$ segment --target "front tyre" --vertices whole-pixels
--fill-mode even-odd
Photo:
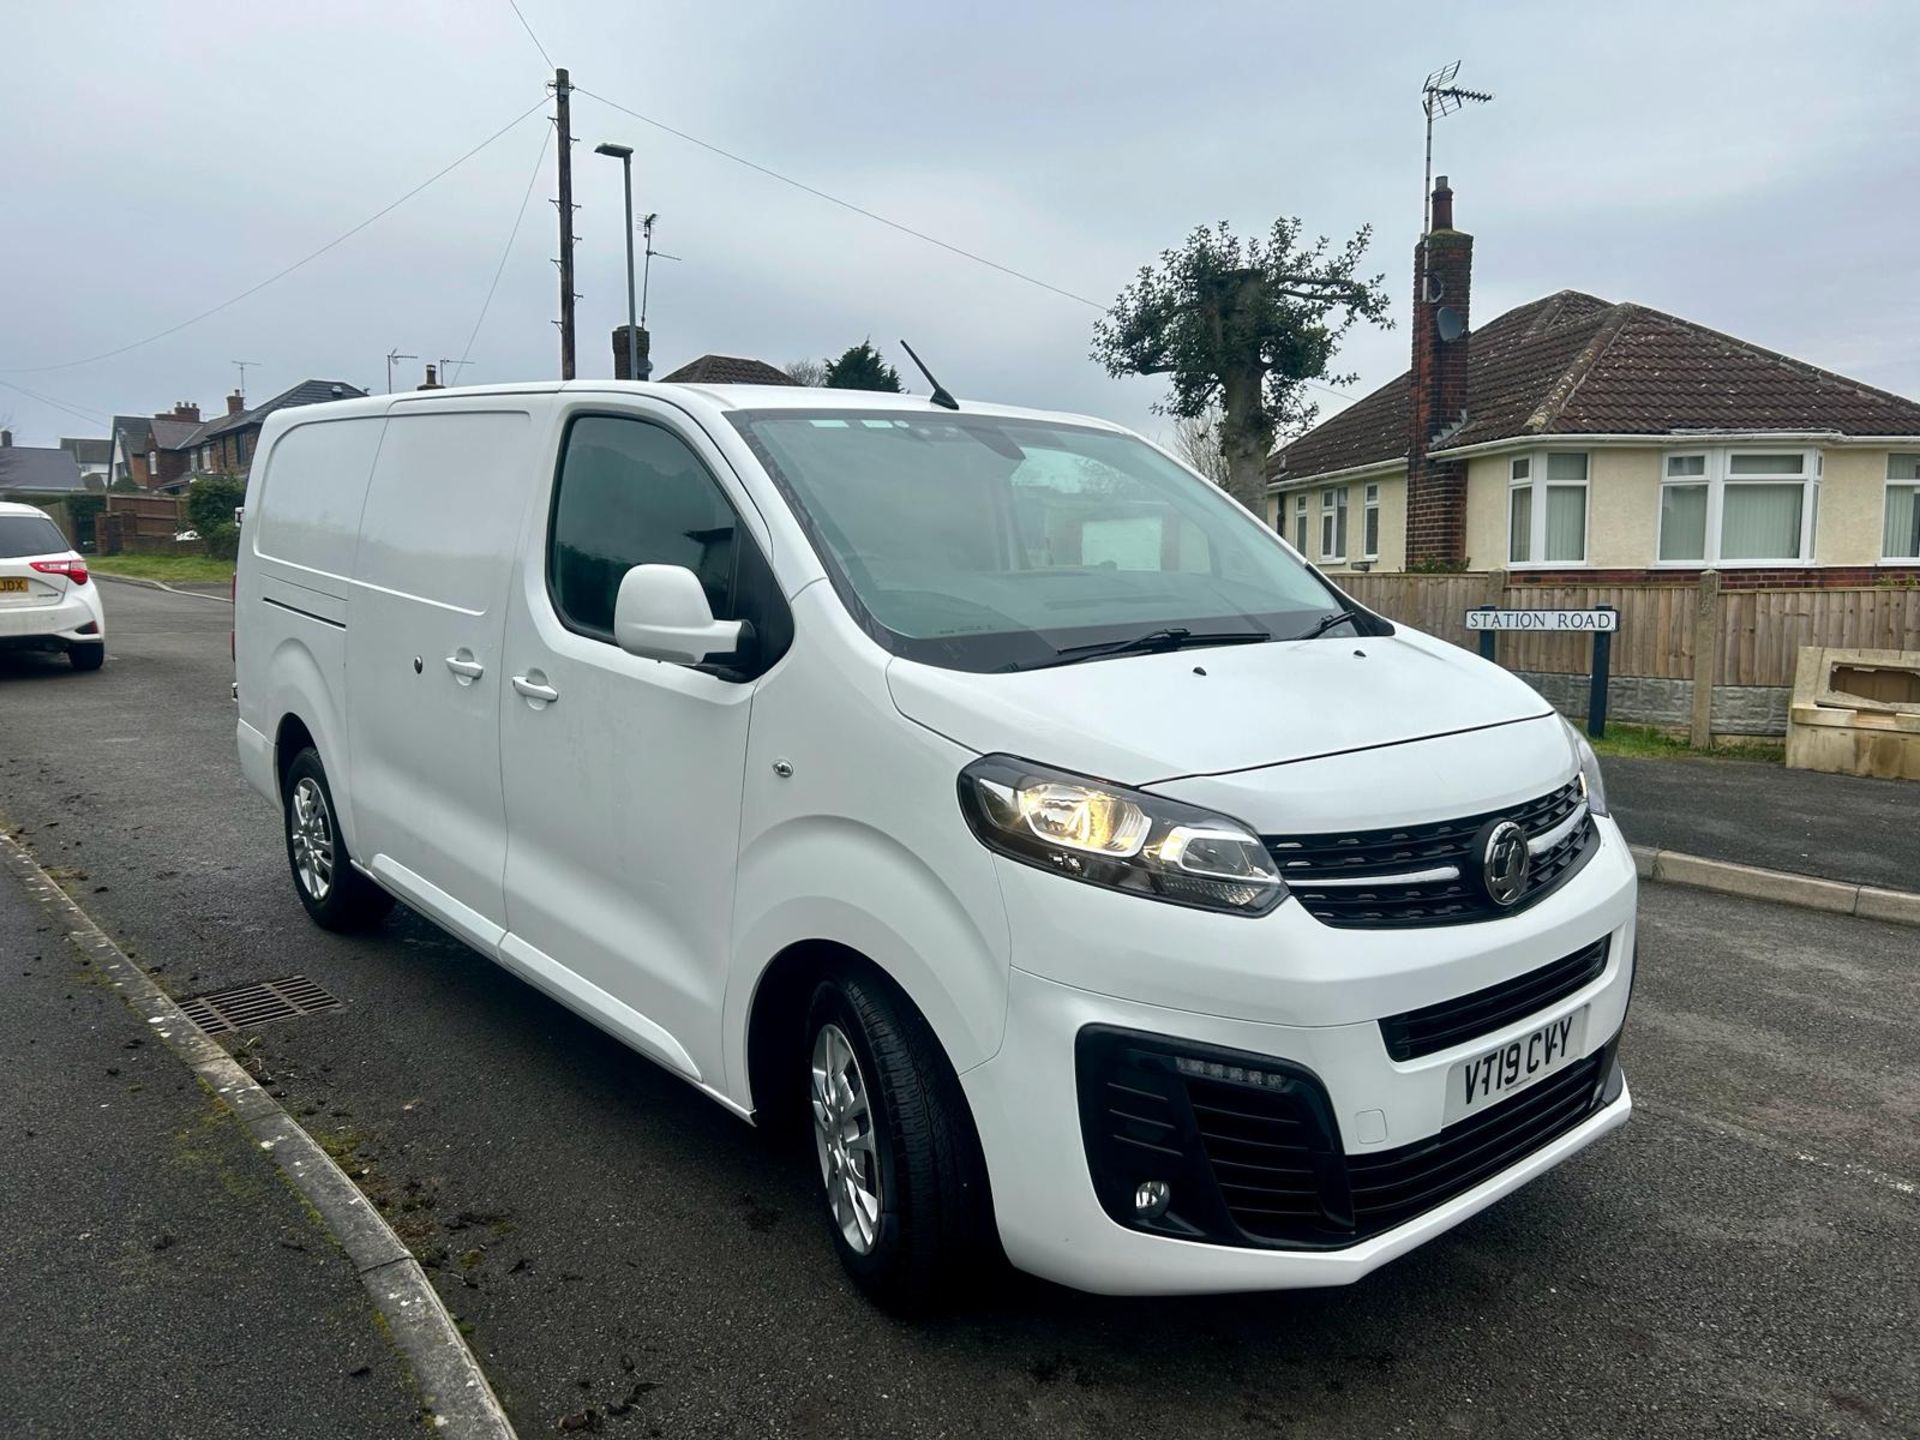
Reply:
[[[991,1209],[983,1159],[959,1083],[925,1020],[889,985],[864,975],[844,974],[819,984],[811,1002],[807,1028],[808,1100],[825,1210],[836,1250],[852,1278],[872,1299],[894,1310],[923,1311],[955,1298],[980,1272],[980,1263],[991,1251]]]
[[[393,898],[352,867],[345,841],[337,826],[332,798],[323,765],[312,747],[301,750],[290,765],[285,779],[283,805],[288,858],[297,894],[310,917],[323,928],[335,931],[360,930],[379,922],[392,908]]]

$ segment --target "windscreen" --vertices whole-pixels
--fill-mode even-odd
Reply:
[[[1014,419],[887,413],[762,411],[730,415],[807,527],[840,593],[874,636],[899,654],[956,669],[989,671],[1052,663],[1068,648],[1124,641],[1169,630],[1285,637],[1302,631],[1345,603],[1265,529],[1216,490],[1148,445],[1124,433]]]
[[[67,552],[72,548],[63,534],[51,520],[42,515],[0,515],[0,559],[42,556]]]

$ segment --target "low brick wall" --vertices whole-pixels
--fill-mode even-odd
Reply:
[[[1684,729],[1691,723],[1694,685],[1693,680],[1615,675],[1608,684],[1608,716],[1611,721]],[[1791,686],[1715,686],[1712,703],[1712,729],[1716,734],[1769,737],[1786,735]],[[1590,686],[1588,676],[1559,673],[1515,671],[1562,713],[1577,720],[1586,718]]]

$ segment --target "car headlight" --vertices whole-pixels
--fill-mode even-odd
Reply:
[[[1176,904],[1240,914],[1265,915],[1285,898],[1287,890],[1259,837],[1235,820],[1204,809],[996,754],[973,761],[959,775],[961,809],[978,839],[1002,855],[1081,881]]]
[[[1580,768],[1580,782],[1591,813],[1602,816],[1609,814],[1606,792],[1598,759],[1587,738],[1580,730],[1561,717],[1577,754]]]

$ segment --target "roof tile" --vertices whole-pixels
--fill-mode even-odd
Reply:
[[[1445,440],[1449,448],[1537,434],[1669,434],[1693,430],[1832,431],[1848,435],[1920,435],[1920,404],[1639,304],[1607,302],[1577,291],[1563,291],[1507,312],[1471,333],[1467,423]],[[1268,470],[1274,477],[1295,480],[1335,471],[1406,458],[1410,375],[1403,374],[1280,450]]]

